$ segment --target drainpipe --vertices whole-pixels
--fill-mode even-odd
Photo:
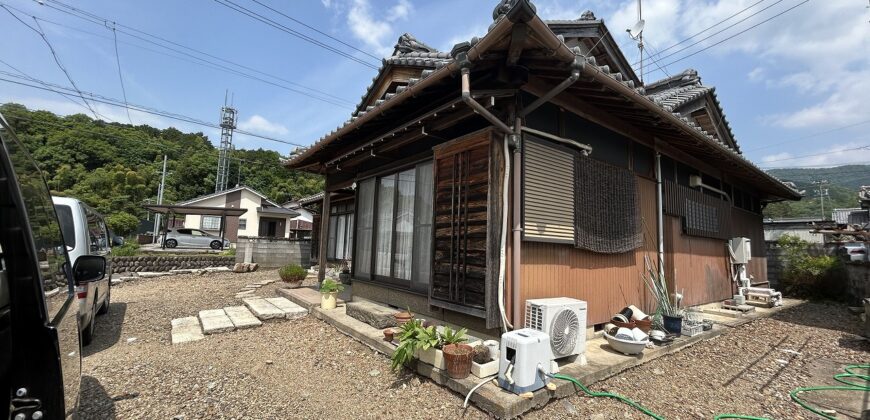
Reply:
[[[512,303],[512,322],[515,328],[521,328],[522,313],[521,292],[521,268],[522,216],[521,198],[522,190],[521,185],[523,169],[522,164],[521,136],[522,120],[518,115],[514,124],[514,133],[509,136],[513,147],[512,160],[513,171],[512,190],[512,215],[513,219],[512,240],[511,279]]]
[[[661,165],[661,154],[656,151],[655,160],[656,194],[656,206],[657,228],[658,267],[659,276],[664,278],[664,233],[663,210],[662,176]]]
[[[585,65],[585,60],[581,56],[577,55],[571,66],[571,73],[569,77],[546,93],[521,110],[518,117],[523,118],[538,108],[569,87],[579,79],[582,69]]]
[[[472,97],[470,89],[470,69],[468,65],[463,65],[461,69],[461,84],[462,100],[476,112],[505,134],[510,135],[514,133],[508,126]]]

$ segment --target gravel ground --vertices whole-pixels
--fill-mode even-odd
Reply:
[[[242,274],[188,275],[139,280],[113,288],[111,312],[99,318],[94,343],[84,349],[81,417],[85,419],[138,418],[226,418],[249,419],[324,418],[435,418],[463,416],[460,396],[411,374],[396,375],[390,372],[388,359],[311,316],[299,320],[271,322],[259,328],[211,336],[196,342],[173,346],[169,344],[170,319],[194,315],[200,310],[242,304],[233,295],[246,284],[278,277],[274,270]],[[282,286],[279,282],[262,288],[258,295],[275,296],[274,288]],[[468,418],[486,417],[480,412],[472,409],[463,415]]]
[[[206,337],[201,341],[173,346],[169,344],[170,319],[194,315],[200,310],[242,304],[234,295],[245,284],[278,277],[274,269],[242,274],[187,275],[140,280],[113,288],[111,312],[99,318],[94,343],[84,349],[82,417],[86,419],[123,418],[339,418],[483,418],[487,415],[475,409],[461,411],[461,396],[411,374],[396,375],[389,371],[389,360],[313,317],[267,324],[259,328]],[[788,391],[795,387],[823,383],[842,365],[870,360],[870,344],[854,335],[858,330],[857,318],[840,306],[806,304],[769,319],[759,320],[670,356],[663,357],[593,386],[593,390],[610,390],[630,397],[670,419],[709,418],[727,412],[793,419],[812,418],[789,401]],[[617,402],[578,396],[553,402],[540,410],[527,414],[526,418],[644,418]],[[260,296],[273,296],[280,282],[260,288]],[[799,351],[797,356],[783,349]]]

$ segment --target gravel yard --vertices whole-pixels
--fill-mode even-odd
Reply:
[[[463,413],[461,396],[411,374],[395,375],[389,371],[389,360],[313,317],[290,321],[269,322],[262,327],[206,337],[200,341],[173,346],[169,344],[170,319],[195,315],[201,310],[241,304],[233,295],[246,284],[278,277],[274,269],[243,274],[184,275],[140,280],[113,287],[111,313],[99,318],[94,343],[84,349],[82,415],[84,419],[125,418],[486,418],[485,414],[473,408]],[[595,385],[591,389],[615,391],[634,399],[670,419],[709,418],[725,412],[794,419],[812,417],[789,401],[788,391],[798,386],[829,384],[842,365],[870,361],[870,343],[858,337],[858,320],[841,306],[807,303],[771,318],[756,321],[671,356],[666,356]],[[645,418],[618,402],[577,396],[553,402],[526,418]],[[280,282],[260,288],[259,296],[272,297]],[[846,396],[830,394],[835,401]]]

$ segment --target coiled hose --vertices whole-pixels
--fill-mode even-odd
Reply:
[[[796,388],[790,392],[790,398],[803,408],[829,420],[836,420],[836,418],[817,409],[800,399],[797,395],[804,392],[827,390],[870,391],[870,375],[853,372],[856,368],[870,371],[870,364],[862,364],[858,365],[849,365],[844,368],[845,373],[834,374],[834,379],[838,382],[845,384],[845,386],[820,386]],[[607,397],[616,399],[625,403],[653,418],[659,420],[663,420],[662,416],[656,414],[632,400],[618,394],[606,392],[595,392],[591,391],[573,377],[559,374],[547,374],[552,377],[572,382],[584,392],[593,397]],[[715,420],[725,419],[770,420],[766,418],[734,414],[721,414],[716,416]],[[866,383],[860,384],[847,380],[847,378],[856,378]]]

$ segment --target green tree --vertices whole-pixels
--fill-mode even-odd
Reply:
[[[139,220],[137,217],[125,212],[117,212],[106,217],[106,222],[109,228],[115,233],[122,236],[127,236],[136,230],[139,224]]]

